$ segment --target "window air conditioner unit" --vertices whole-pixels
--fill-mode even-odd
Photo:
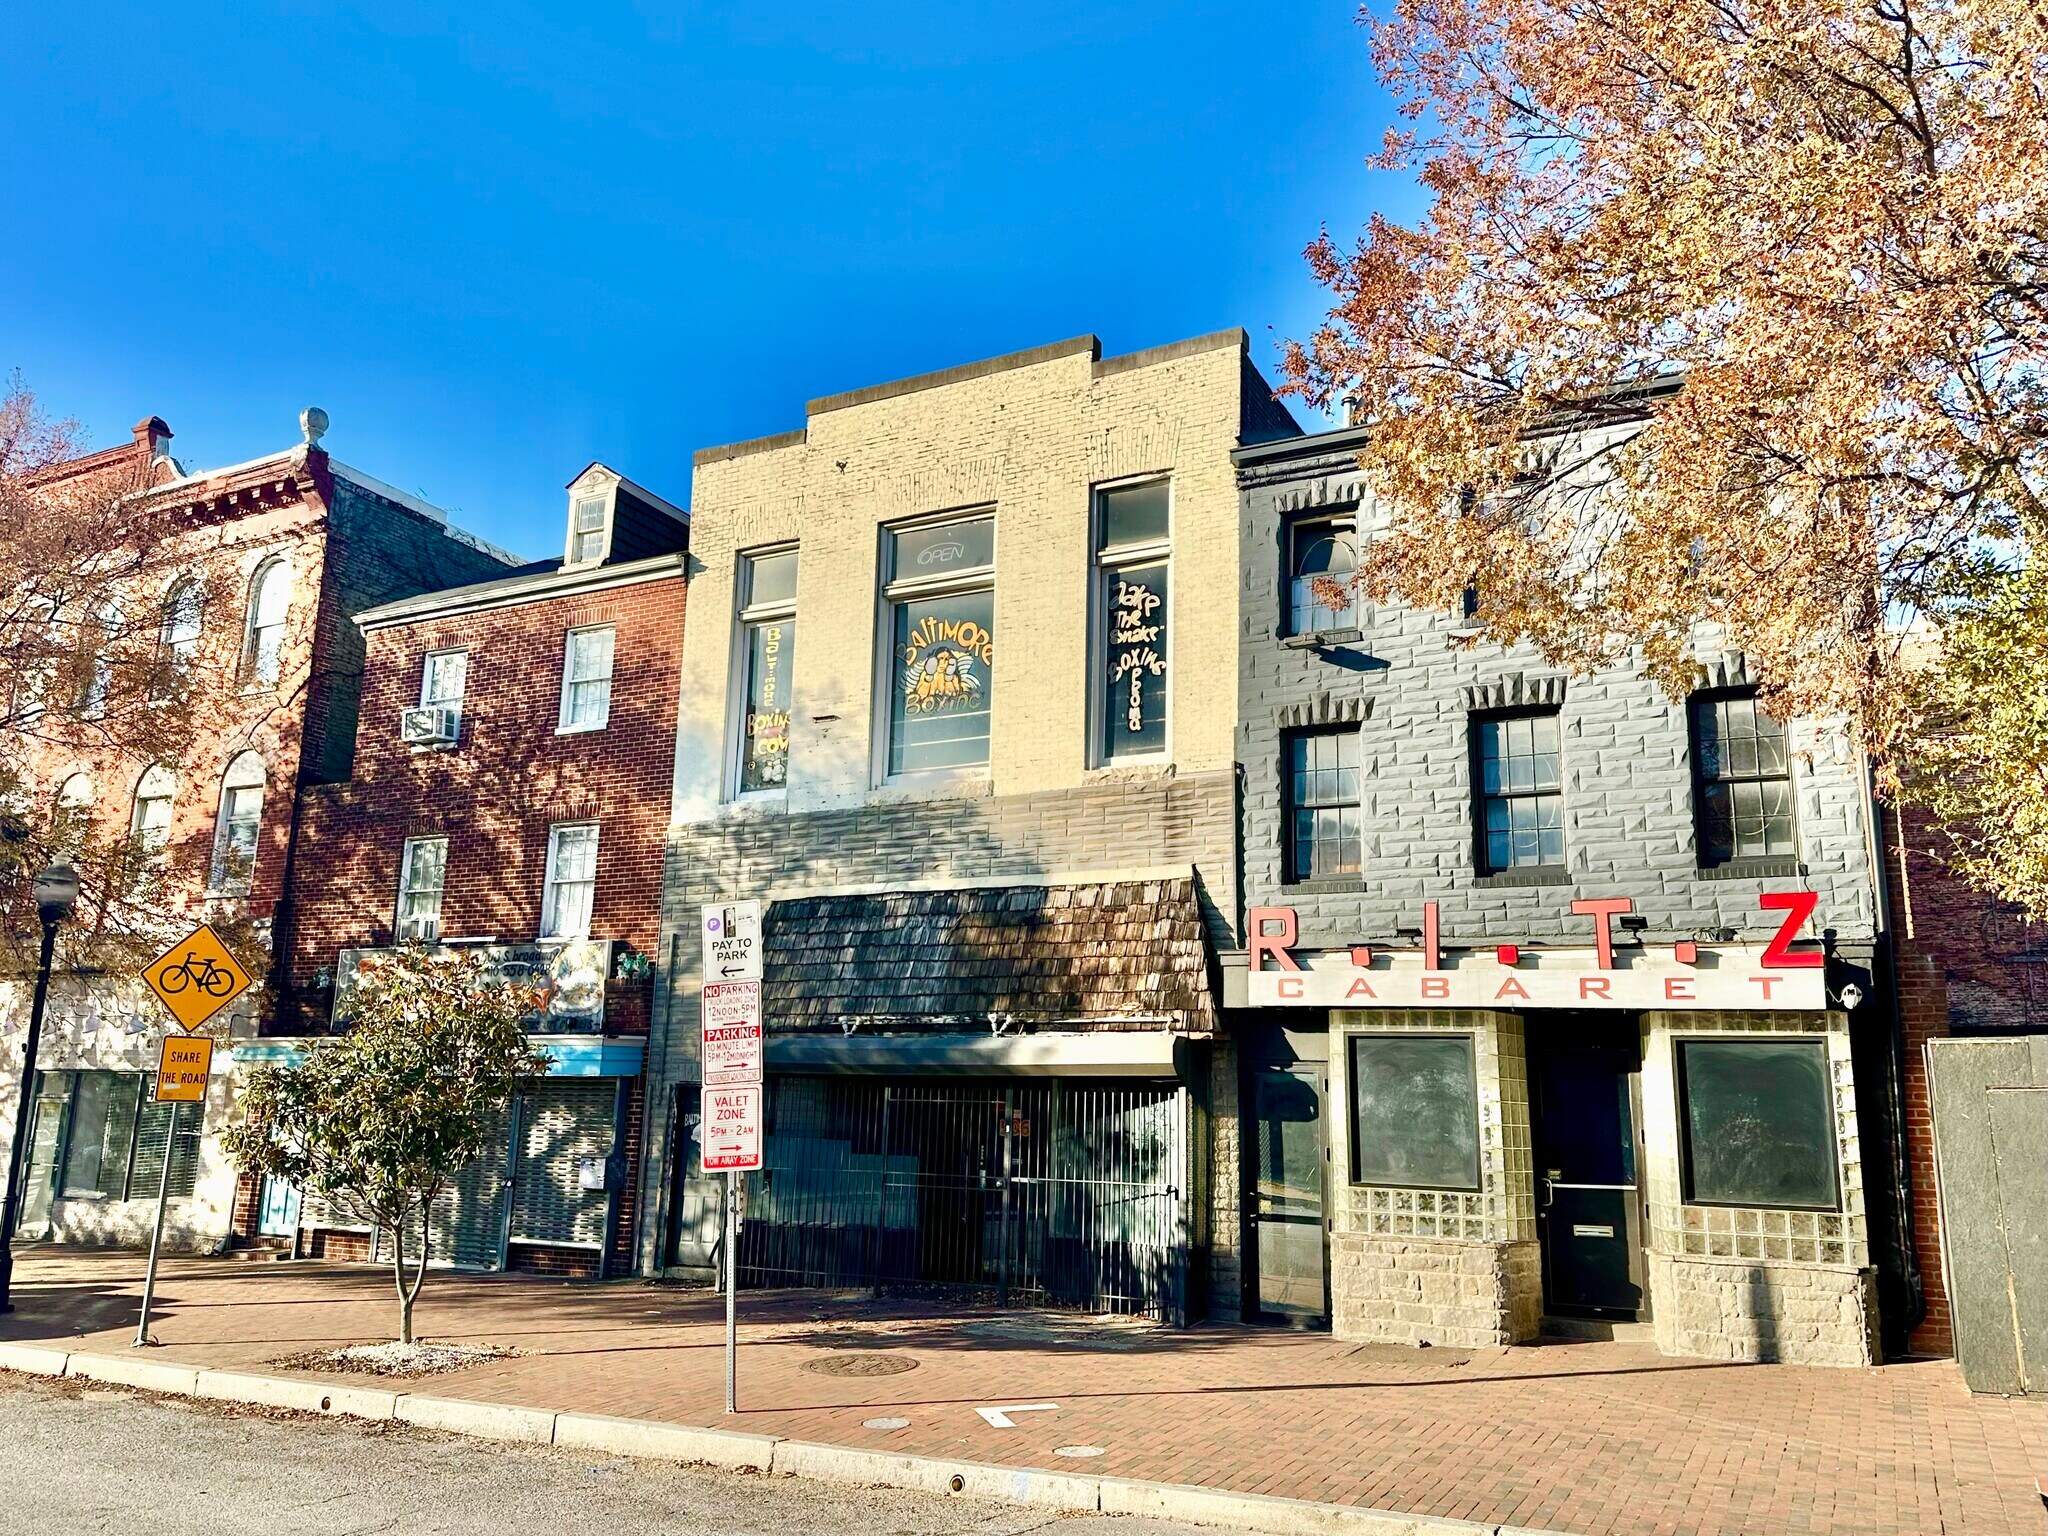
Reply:
[[[410,745],[439,745],[452,744],[458,739],[460,716],[458,709],[443,705],[426,705],[405,709],[401,715],[400,733],[402,741]]]
[[[401,941],[415,939],[429,944],[438,942],[440,937],[438,918],[418,918],[405,921],[400,926],[398,936]]]

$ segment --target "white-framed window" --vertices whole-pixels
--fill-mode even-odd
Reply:
[[[889,776],[983,768],[988,764],[993,695],[995,520],[992,510],[885,530],[883,608],[887,652],[883,669],[884,773]]]
[[[1360,554],[1355,512],[1337,516],[1293,521],[1288,526],[1288,635],[1307,635],[1360,628],[1361,612],[1354,580]]]
[[[779,790],[786,786],[789,761],[792,680],[796,632],[797,549],[789,548],[742,555],[740,575],[739,648],[740,671],[736,787],[740,794]]]
[[[204,590],[199,582],[191,578],[182,578],[171,587],[164,597],[159,616],[159,649],[162,660],[167,664],[165,675],[158,679],[158,697],[167,696],[176,679],[189,670],[196,661],[203,627]]]
[[[234,758],[223,776],[211,864],[210,887],[219,892],[245,892],[250,888],[258,852],[264,794],[267,772],[261,755],[250,750]]]
[[[168,843],[176,791],[176,774],[164,764],[151,764],[137,782],[130,834],[144,851],[151,854],[161,851]]]
[[[446,649],[427,652],[423,660],[419,703],[423,706],[437,706],[452,709],[459,717],[466,689],[467,651],[462,649]]]
[[[560,823],[550,828],[539,938],[589,938],[595,890],[599,827],[597,822]]]
[[[92,823],[96,800],[96,786],[89,773],[77,772],[68,776],[61,784],[56,799],[52,842],[59,854],[75,855],[81,852]]]
[[[399,940],[417,939],[431,942],[439,938],[449,839],[445,835],[408,838],[403,844],[394,931]]]
[[[291,570],[280,557],[265,562],[257,571],[250,585],[242,673],[244,682],[274,686],[280,678],[286,625],[291,601]]]
[[[97,603],[88,615],[84,639],[91,653],[91,663],[83,678],[77,703],[82,714],[92,718],[103,714],[112,691],[115,660],[114,651],[120,639],[123,614],[119,602],[110,596]]]
[[[1166,479],[1099,489],[1094,510],[1094,609],[1098,625],[1090,706],[1094,738],[1093,761],[1099,764],[1164,755],[1168,749],[1169,623],[1171,534],[1171,487]]]
[[[615,632],[611,624],[570,629],[566,637],[558,732],[599,730],[608,724],[613,668]]]
[[[566,562],[573,565],[601,562],[608,553],[611,529],[611,496],[606,490],[573,495]]]

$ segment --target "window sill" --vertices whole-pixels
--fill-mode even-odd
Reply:
[[[201,892],[202,899],[208,901],[245,900],[250,898],[252,887],[234,888],[210,886]]]
[[[1758,858],[1735,859],[1719,865],[1699,867],[1698,873],[1699,879],[1712,881],[1796,877],[1807,873],[1798,856],[1771,856]]]
[[[1279,643],[1286,648],[1300,650],[1319,650],[1363,644],[1365,639],[1364,631],[1356,626],[1337,629],[1297,633],[1283,637]]]
[[[1313,895],[1324,894],[1363,894],[1367,887],[1365,879],[1360,877],[1325,878],[1282,882],[1282,889],[1291,894]]]
[[[1176,764],[1165,753],[1144,756],[1109,760],[1097,763],[1084,770],[1084,781],[1090,783],[1113,782],[1148,782],[1170,779],[1176,776]]]
[[[984,798],[993,796],[993,783],[987,768],[959,771],[940,771],[925,775],[908,775],[889,778],[869,791],[867,801],[871,804],[912,803],[920,801],[960,798]]]
[[[604,721],[591,724],[577,725],[558,725],[555,731],[556,736],[590,734],[603,731],[608,727],[608,718]]]
[[[1569,870],[1562,866],[1538,866],[1513,869],[1477,876],[1472,884],[1478,889],[1499,889],[1569,885],[1574,882]]]

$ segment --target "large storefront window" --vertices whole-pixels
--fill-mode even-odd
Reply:
[[[888,698],[888,775],[980,767],[989,761],[994,641],[994,517],[983,517],[895,531],[889,535],[887,600],[891,654],[884,681]]]
[[[1689,1202],[1781,1208],[1835,1209],[1840,1205],[1829,1063],[1824,1040],[1696,1039],[1677,1042],[1679,1090],[1684,1141],[1686,1198]]]
[[[1098,726],[1097,757],[1100,762],[1165,753],[1167,747],[1169,558],[1170,552],[1170,488],[1166,481],[1103,490],[1098,497],[1096,565],[1097,609],[1102,625],[1096,705]]]
[[[1401,1035],[1351,1035],[1349,1068],[1352,1106],[1352,1179],[1357,1183],[1403,1187],[1477,1190],[1480,1186],[1480,1141],[1473,1041],[1469,1035]]]
[[[189,1198],[195,1188],[202,1113],[200,1104],[160,1105],[148,1100],[151,1074],[98,1071],[47,1074],[39,1114],[58,1112],[66,1121],[61,1136],[46,1138],[40,1126],[36,1142],[61,1157],[61,1173],[56,1186],[59,1198],[102,1200],[153,1199],[157,1194],[167,1152],[171,1160],[168,1194],[173,1198]]]
[[[743,562],[743,602],[741,613],[744,677],[738,784],[742,794],[785,787],[789,763],[792,676],[796,635],[795,603],[798,553],[793,549],[746,556]]]

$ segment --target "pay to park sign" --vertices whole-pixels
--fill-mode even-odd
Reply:
[[[763,1040],[761,910],[758,900],[707,903],[702,910],[704,962],[700,1001],[702,1110],[700,1139],[704,1172],[749,1172],[762,1166],[762,1085],[764,1077]]]

